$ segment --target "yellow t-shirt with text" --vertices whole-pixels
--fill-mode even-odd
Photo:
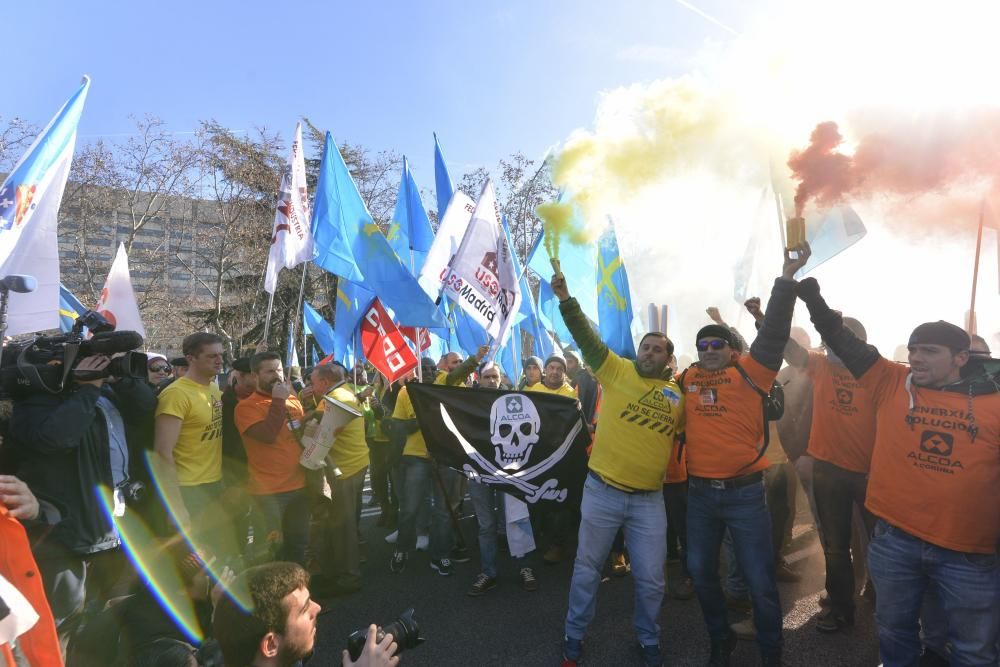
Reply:
[[[403,452],[403,456],[414,456],[427,459],[429,455],[423,433],[419,429],[408,435]],[[404,385],[399,392],[392,417],[394,419],[407,420],[417,418],[408,394],[407,389]],[[447,373],[442,371],[437,374],[433,384],[438,385],[447,385]]]
[[[674,379],[646,378],[639,375],[633,363],[609,352],[608,358],[593,372],[603,388],[600,418],[588,466],[608,483],[621,488],[639,490],[656,490],[662,487],[665,470],[672,452],[675,434],[683,418],[683,395]]]
[[[179,486],[191,486],[221,481],[222,471],[222,411],[221,392],[215,382],[203,385],[183,377],[170,384],[158,397],[156,416],[167,415],[181,419],[182,425],[173,453]]]

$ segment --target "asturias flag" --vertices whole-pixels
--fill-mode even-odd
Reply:
[[[59,290],[60,299],[59,306],[60,329],[63,333],[67,333],[71,331],[78,317],[84,314],[87,310],[72,292],[60,283]]]
[[[85,76],[79,88],[57,113],[16,165],[0,187],[0,276],[25,273],[37,279],[37,290],[27,294],[10,293],[7,334],[12,335],[60,327],[58,310],[60,278],[57,231],[57,217],[74,150],[77,128],[91,80]]]
[[[386,306],[393,310],[400,323],[412,326],[444,327],[444,317],[432,299],[425,294],[409,270],[392,249],[385,236],[372,219],[340,153],[335,145],[331,134],[327,132],[315,201],[312,230],[317,253],[314,262],[328,271],[358,284],[378,295]]]
[[[611,222],[598,241],[597,283],[598,317],[599,330],[601,338],[614,353],[629,359],[636,359],[636,353],[631,331],[633,315],[628,278],[624,264],[620,254],[613,224]]]

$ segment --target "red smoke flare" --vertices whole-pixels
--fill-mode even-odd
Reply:
[[[802,151],[793,151],[788,161],[788,165],[799,182],[795,196],[796,217],[800,217],[807,202],[815,198],[820,205],[830,205],[838,202],[856,185],[852,157],[836,152],[843,139],[835,122],[829,121],[818,124],[810,136],[810,145]]]
[[[797,216],[811,200],[823,207],[848,199],[860,200],[886,194],[905,204],[913,218],[927,218],[931,207],[937,207],[934,216],[965,217],[969,203],[1000,192],[1000,109],[981,109],[960,114],[911,117],[866,113],[851,123],[852,134],[858,137],[858,145],[853,157],[837,151],[843,140],[836,123],[827,121],[815,126],[807,149],[791,152],[788,164],[799,184],[795,198]],[[954,201],[955,207],[949,215],[939,207],[943,199]]]

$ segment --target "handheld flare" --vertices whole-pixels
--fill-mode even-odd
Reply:
[[[787,219],[786,224],[786,249],[790,250],[805,243],[806,242],[805,225],[805,221],[803,217],[796,216]]]
[[[555,274],[558,278],[563,278],[563,275],[561,271],[561,264],[559,259],[555,258],[549,258]]]

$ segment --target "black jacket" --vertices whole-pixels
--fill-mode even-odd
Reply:
[[[17,450],[18,475],[39,499],[50,502],[60,511],[62,519],[52,532],[52,537],[70,550],[84,555],[118,547],[118,540],[97,496],[99,485],[112,488],[109,438],[106,422],[96,405],[102,393],[117,406],[128,433],[130,427],[149,419],[156,407],[156,398],[146,381],[126,378],[112,384],[106,383],[100,390],[90,385],[78,385],[57,396],[40,392],[15,401],[10,428],[11,444]],[[134,468],[144,448],[141,443],[129,443],[130,468]]]

